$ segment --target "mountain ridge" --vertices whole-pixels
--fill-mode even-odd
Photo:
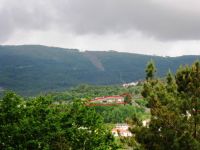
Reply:
[[[180,65],[189,64],[200,58],[198,55],[187,55],[175,57],[166,57],[123,52],[109,51],[86,51],[82,52],[77,49],[70,49],[55,47],[51,47],[40,45],[31,45],[9,46],[4,45],[0,47],[0,86],[1,88],[13,90],[24,95],[34,95],[41,92],[56,91],[61,91],[74,86],[81,84],[108,85],[119,84],[144,79],[145,75],[145,68],[148,61],[152,59],[155,61],[158,69],[158,75],[163,76],[169,69],[174,72]]]

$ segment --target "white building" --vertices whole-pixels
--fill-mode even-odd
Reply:
[[[142,125],[145,127],[148,127],[150,122],[150,119],[147,119],[142,121]]]
[[[132,136],[132,134],[129,130],[129,125],[127,124],[116,124],[116,127],[112,129],[112,132],[113,136],[117,136],[130,137]]]
[[[137,82],[132,82],[130,83],[126,83],[122,85],[124,87],[135,86],[139,83]]]

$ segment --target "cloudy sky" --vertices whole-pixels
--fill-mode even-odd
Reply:
[[[191,54],[200,54],[200,0],[0,0],[0,44],[5,45],[9,45],[14,44],[18,45],[25,44],[38,44],[70,48],[77,48],[83,50],[113,50],[137,53],[169,56],[173,56]]]

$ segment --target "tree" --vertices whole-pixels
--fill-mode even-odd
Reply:
[[[187,66],[184,68],[180,68],[177,73],[176,75],[176,79],[178,88],[178,91],[181,95],[183,97],[182,102],[181,109],[184,114],[190,114],[191,116],[189,119],[190,123],[192,124],[191,127],[193,133],[193,137],[196,139],[200,140],[200,62],[198,61],[196,61],[191,67]]]
[[[156,72],[156,68],[153,60],[151,60],[147,65],[147,67],[145,71],[146,71],[146,80],[150,80],[154,78]]]
[[[104,123],[102,119],[92,108],[88,108],[85,104],[80,101],[76,101],[71,104],[70,103],[64,104],[55,104],[47,97],[37,97],[29,100],[25,100],[13,93],[8,92],[3,98],[0,102],[0,149],[4,150],[11,149],[35,149],[40,150],[44,149],[57,150],[67,150],[88,149],[86,150],[95,149],[117,149],[114,139],[109,130],[105,128]]]
[[[174,149],[183,149],[196,150],[200,148],[199,129],[199,115],[198,111],[199,107],[199,90],[200,84],[199,63],[194,63],[191,67],[187,66],[179,69],[174,77],[171,72],[168,73],[165,81],[155,78],[152,70],[156,70],[150,62],[146,70],[147,75],[146,79],[147,79],[144,85],[142,95],[143,93],[144,98],[148,101],[148,105],[150,109],[151,115],[151,119],[149,127],[136,126],[133,130],[139,143],[146,149],[159,149],[163,150]],[[191,117],[187,115],[190,113]]]
[[[24,119],[25,115],[25,109],[26,105],[23,99],[14,93],[8,91],[0,102],[0,145],[0,149],[22,149],[23,145],[22,137],[23,135],[21,133],[21,121]]]
[[[131,94],[127,93],[123,94],[124,97],[124,101],[126,104],[130,104],[131,106],[132,102],[132,98]]]
[[[69,143],[72,150],[80,150],[78,149],[88,150],[99,149],[97,150],[104,149],[117,149],[117,144],[116,146],[114,142],[114,138],[111,134],[110,131],[106,129],[103,122],[103,118],[99,115],[90,107],[85,106],[85,103],[80,101],[75,101],[70,107],[69,113],[63,116],[62,121],[62,128],[65,132],[65,136]]]
[[[59,120],[55,117],[54,109],[49,107],[51,103],[48,98],[40,97],[25,102],[22,98],[11,92],[7,92],[0,104],[0,117],[1,121],[0,126],[0,149],[50,149],[51,145],[56,141],[50,140],[59,134],[57,125]],[[58,115],[60,114],[55,114]]]

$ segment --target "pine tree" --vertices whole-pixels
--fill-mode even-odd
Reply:
[[[154,74],[156,69],[155,70],[152,60],[147,66],[146,72],[147,74],[146,81],[144,85],[142,94],[147,101],[150,109],[151,115],[151,119],[149,127],[145,127],[139,126],[132,131],[136,134],[136,138],[141,145],[146,149],[157,149],[162,150],[175,149],[179,150],[180,149],[196,150],[200,148],[200,140],[199,136],[200,132],[199,104],[200,96],[200,65],[198,61],[191,66],[181,67],[177,72],[174,78],[171,72],[168,73],[165,81],[155,78]]]
[[[154,77],[156,72],[156,68],[153,60],[151,60],[147,65],[147,67],[145,71],[146,71],[146,80],[152,80]]]
[[[189,117],[190,124],[191,122],[190,128],[191,128],[193,133],[193,137],[198,140],[200,140],[200,62],[198,61],[196,61],[192,66],[188,66],[184,68],[180,68],[177,73],[176,75],[176,79],[178,87],[178,90],[182,97],[182,103],[181,108],[182,112],[186,115],[191,115],[190,119]]]

